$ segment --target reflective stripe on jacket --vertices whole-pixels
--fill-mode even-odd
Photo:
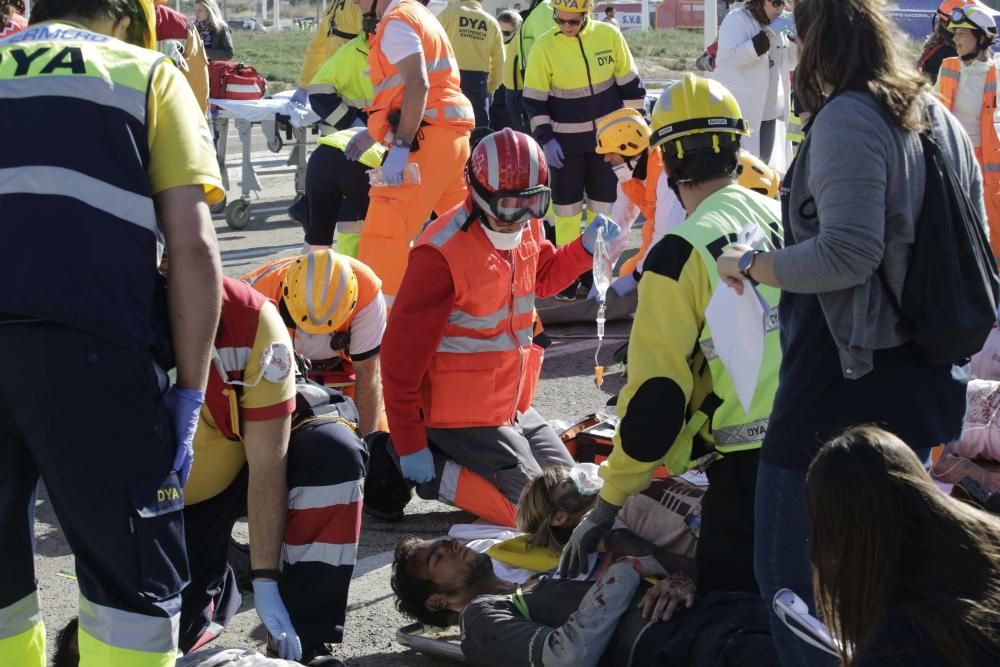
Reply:
[[[148,356],[152,349],[162,363],[169,361],[169,335],[165,281],[158,269],[162,248],[148,173],[150,162],[147,120],[147,98],[154,69],[167,60],[162,54],[134,46],[74,25],[53,22],[37,24],[0,42],[0,101],[3,105],[5,149],[0,154],[0,204],[5,224],[0,225],[0,279],[17,288],[0,290],[0,313],[35,317],[79,328]],[[11,131],[12,124],[27,120],[36,128],[64,126],[68,119],[84,131],[73,133],[71,142],[32,132]],[[38,251],[44,247],[46,265],[59,269],[41,271]]]
[[[547,33],[534,43],[524,80],[524,103],[535,139],[542,145],[556,137],[566,154],[580,155],[593,152],[596,145],[596,120],[623,107],[630,107],[645,111],[645,89],[633,61],[629,48],[620,31],[610,24],[589,20],[576,37],[568,37],[557,30]]]
[[[983,106],[980,118],[982,147],[974,147],[981,150],[981,166],[985,186],[1000,184],[1000,144],[994,124],[994,117],[997,107],[997,74],[996,67],[990,67],[987,73],[983,96]],[[961,73],[961,62],[959,58],[953,57],[944,60],[939,71],[939,97],[949,110],[954,110],[955,97],[960,83]],[[992,192],[988,186],[985,192]]]
[[[470,208],[461,205],[449,215],[431,222],[415,244],[436,248],[447,262],[455,289],[455,300],[446,328],[422,385],[422,402],[427,427],[454,428],[513,424],[516,410],[528,409],[536,381],[541,349],[533,345],[533,319],[539,244],[544,237],[539,219],[530,222],[518,247],[508,253],[496,252],[478,221],[470,220]]]
[[[474,127],[474,113],[471,105],[461,91],[459,69],[446,33],[433,14],[416,0],[401,0],[380,21],[378,30],[370,43],[369,61],[371,78],[375,94],[369,113],[368,129],[372,137],[381,142],[390,128],[388,117],[390,112],[401,109],[404,85],[402,77],[395,65],[388,61],[381,48],[385,27],[391,20],[400,20],[408,24],[420,38],[421,42],[429,87],[422,121],[429,124],[450,127],[464,131]]]
[[[340,130],[350,127],[363,109],[372,103],[374,96],[374,90],[368,74],[368,58],[369,48],[367,35],[361,34],[348,42],[325,62],[310,83],[308,88],[310,107],[328,124]]]

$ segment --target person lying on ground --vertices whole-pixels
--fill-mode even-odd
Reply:
[[[807,473],[807,502],[812,529],[810,539],[813,580],[818,607],[840,647],[844,667],[929,667],[933,665],[983,666],[1000,664],[1000,519],[945,495],[935,485],[917,455],[899,438],[874,426],[854,427],[821,448]]]
[[[470,664],[490,666],[543,665],[547,667],[596,665],[603,658],[617,665],[654,665],[776,664],[760,599],[746,594],[717,594],[696,603],[693,580],[680,573],[668,574],[652,557],[614,557],[613,563],[594,580],[535,579],[522,586],[496,577],[489,557],[474,552],[453,539],[425,540],[406,535],[396,547],[391,581],[398,610],[426,624],[445,627],[461,622],[463,651]],[[739,628],[742,636],[734,638],[716,622],[723,619],[730,628]],[[651,586],[642,577],[650,575],[664,577]],[[663,622],[650,631],[649,622]],[[724,662],[744,658],[744,662]]]

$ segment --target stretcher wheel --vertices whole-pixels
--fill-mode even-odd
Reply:
[[[226,208],[225,213],[225,220],[230,228],[239,230],[244,228],[249,224],[251,217],[250,202],[246,200],[240,199],[230,203]]]
[[[273,153],[280,153],[284,145],[284,141],[280,135],[276,133],[275,135],[267,138],[267,143],[269,150]]]

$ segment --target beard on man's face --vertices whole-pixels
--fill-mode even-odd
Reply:
[[[494,572],[492,560],[487,553],[477,553],[471,560],[465,573],[464,580],[465,585],[469,586],[483,581],[493,576]]]

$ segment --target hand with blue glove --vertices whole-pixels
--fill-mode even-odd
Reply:
[[[620,277],[614,281],[612,283],[610,287],[619,297],[624,297],[637,289],[637,281],[631,272],[626,275]]]
[[[171,469],[177,472],[180,487],[184,486],[190,474],[193,463],[194,453],[193,441],[198,424],[201,408],[205,399],[205,393],[197,390],[181,388],[174,384],[168,390],[164,397],[165,406],[174,420],[177,448]]]
[[[252,583],[254,594],[254,601],[258,616],[267,629],[276,644],[278,655],[282,660],[299,661],[302,657],[302,646],[301,641],[293,626],[288,612],[279,592],[277,581],[253,579]]]
[[[426,447],[412,454],[400,456],[400,466],[403,476],[407,479],[417,483],[426,483],[432,481],[436,476],[433,456],[428,448]]]
[[[367,130],[363,130],[352,137],[345,147],[344,151],[345,155],[349,160],[358,161],[361,157],[375,142]]]
[[[291,102],[296,105],[304,107],[308,105],[308,93],[307,89],[303,88],[297,88],[291,97]]]
[[[392,186],[399,186],[403,184],[403,177],[410,151],[409,147],[393,146],[390,150],[388,155],[382,166],[382,175],[386,184]]]
[[[622,232],[621,228],[613,221],[599,213],[592,222],[587,227],[584,231],[582,237],[582,242],[585,248],[589,253],[593,254],[595,242],[599,228],[602,232],[605,243],[609,243],[618,237]]]
[[[607,502],[603,498],[599,498],[593,510],[588,513],[584,519],[573,531],[562,552],[560,560],[559,571],[560,576],[564,578],[573,578],[581,574],[586,574],[590,554],[594,552],[604,536],[611,530],[620,508]]]
[[[558,169],[563,167],[563,161],[565,156],[561,147],[556,139],[550,139],[543,147],[543,151],[549,168]]]

